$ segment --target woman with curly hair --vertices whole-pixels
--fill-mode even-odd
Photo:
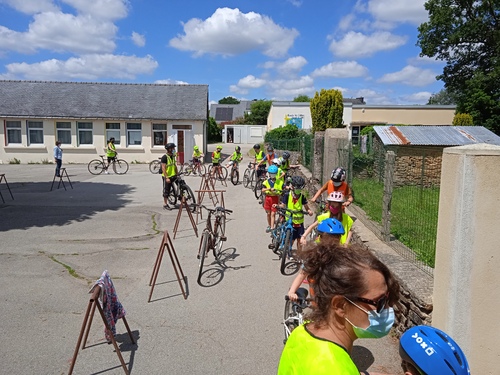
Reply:
[[[337,243],[310,243],[303,249],[300,255],[304,263],[304,272],[308,275],[310,286],[314,289],[313,310],[307,317],[307,323],[294,329],[287,341],[280,360],[278,375],[291,374],[336,374],[359,375],[359,371],[350,356],[356,338],[380,338],[388,334],[394,323],[394,312],[392,307],[398,302],[400,285],[386,265],[381,262],[370,250],[355,244],[347,248]]]

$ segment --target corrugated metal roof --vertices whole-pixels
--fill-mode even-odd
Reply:
[[[170,119],[203,120],[207,118],[208,96],[208,85],[186,85],[140,84],[96,83],[68,82],[15,81],[0,81],[0,116],[5,117],[72,118],[155,119]]]
[[[374,126],[374,130],[380,138],[384,145],[404,145],[437,146],[456,146],[483,143],[495,145],[500,145],[500,137],[489,130],[482,126],[427,126]]]

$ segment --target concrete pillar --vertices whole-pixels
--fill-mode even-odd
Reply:
[[[500,358],[500,255],[499,241],[500,223],[500,146],[478,144],[474,145],[446,148],[443,153],[435,268],[434,272],[433,315],[433,325],[445,331],[459,343],[468,358],[472,374],[499,374],[498,365]]]
[[[349,134],[347,128],[330,128],[325,130],[325,134],[323,162],[323,180],[320,182],[324,183],[330,179],[332,170],[336,167],[341,166],[347,169],[349,162]]]

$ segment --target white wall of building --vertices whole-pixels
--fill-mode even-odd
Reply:
[[[116,146],[119,157],[131,162],[149,162],[159,157],[165,152],[164,145],[167,141],[172,141],[177,144],[178,152],[184,147],[187,155],[191,157],[193,145],[197,145],[203,149],[204,145],[204,133],[205,121],[170,120],[166,121],[122,120],[111,120],[39,119],[29,119],[29,121],[38,121],[43,123],[43,143],[34,143],[29,141],[27,119],[6,119],[1,120],[3,125],[0,130],[0,141],[3,146],[0,150],[0,163],[6,164],[15,159],[20,160],[22,164],[34,163],[53,162],[53,149],[55,145],[57,131],[56,126],[57,122],[71,123],[71,143],[62,143],[63,155],[63,163],[86,163],[95,158],[106,153],[108,134],[106,130],[106,123],[120,123],[119,142]],[[80,144],[78,136],[77,122],[92,122],[92,144]],[[10,143],[7,136],[7,121],[21,121],[21,143]],[[128,144],[128,136],[127,123],[141,123],[141,129],[140,144]],[[159,130],[163,137],[156,139],[156,145],[153,135],[153,124],[164,125],[166,130]],[[183,138],[183,145],[178,143]]]

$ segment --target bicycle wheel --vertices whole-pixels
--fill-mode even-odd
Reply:
[[[121,175],[127,173],[129,166],[127,162],[125,160],[121,159],[117,159],[114,163],[113,161],[113,169],[115,173]]]
[[[89,172],[94,175],[98,175],[102,173],[104,169],[104,165],[102,161],[97,159],[96,159],[89,161],[88,168]]]
[[[149,163],[149,169],[152,174],[159,174],[159,170],[161,167],[161,162],[158,160],[153,160],[153,161]]]
[[[220,260],[219,259],[221,252],[223,243],[225,239],[224,229],[225,225],[225,219],[223,219],[224,221],[224,226],[223,228],[222,221],[214,226],[215,237],[214,238],[214,246],[213,253],[216,260]],[[221,216],[221,220],[223,217],[225,216]]]
[[[271,245],[269,246],[272,251],[276,254],[280,254],[279,248],[281,239],[281,232],[282,228],[280,223],[275,223],[275,227],[272,232],[271,236],[272,238]]]
[[[184,175],[188,176],[193,172],[193,168],[191,164],[189,163],[184,163],[183,170]]]
[[[237,168],[233,168],[231,172],[231,182],[234,184],[232,185],[237,185],[239,181],[239,172]]]
[[[191,208],[192,212],[195,212],[196,208],[196,199],[193,192],[189,186],[185,184],[182,188],[182,197],[186,199],[185,200],[189,207]]]
[[[227,179],[228,173],[228,172],[227,168],[221,165],[220,167],[220,171],[217,174],[217,178],[221,181],[225,181]]]
[[[292,238],[291,234],[292,236],[291,230],[286,230],[286,231],[283,249],[282,248],[281,258],[280,273],[284,275],[289,275],[285,272],[286,268],[286,260],[291,256]]]
[[[243,184],[246,189],[249,186],[250,182],[250,177],[251,171],[248,169],[246,169],[244,173],[243,180]]]
[[[298,327],[300,319],[301,319],[299,315],[295,310],[293,301],[287,299],[285,304],[284,315],[284,331],[285,337],[284,342],[285,344],[289,336],[294,329]]]
[[[200,241],[200,246],[198,254],[199,260],[199,271],[197,281],[199,284],[202,276],[204,261],[209,249],[209,238],[210,234],[206,231],[204,231],[202,235],[202,237]]]
[[[171,187],[170,192],[167,198],[168,199],[168,203],[172,205],[173,207],[176,204],[178,195],[178,188],[175,182],[173,182]]]
[[[252,189],[254,189],[256,182],[256,174],[255,170],[252,170],[251,174],[250,175],[250,185]]]
[[[257,199],[261,200],[262,198],[263,193],[262,192],[263,184],[263,180],[260,179],[256,182],[254,190],[254,194],[256,198]]]
[[[199,173],[200,177],[201,176],[207,173],[207,169],[205,165],[204,164],[200,164],[198,168],[197,166],[195,169],[195,172]]]

